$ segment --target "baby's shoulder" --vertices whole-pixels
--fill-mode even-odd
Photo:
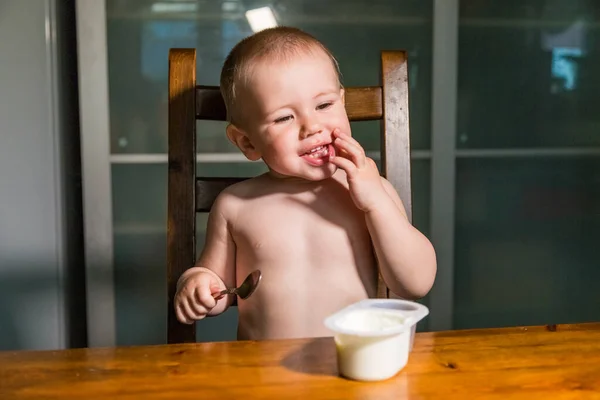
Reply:
[[[216,198],[212,209],[223,211],[231,211],[237,209],[242,208],[249,203],[249,201],[259,196],[264,189],[264,183],[261,176],[249,178],[230,185],[223,189]]]

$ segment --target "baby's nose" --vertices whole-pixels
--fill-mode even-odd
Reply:
[[[314,124],[306,125],[304,126],[301,131],[301,136],[302,138],[306,138],[323,132],[323,130],[322,126],[318,123],[312,123]]]

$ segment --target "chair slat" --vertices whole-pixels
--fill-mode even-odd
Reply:
[[[382,118],[383,114],[382,97],[382,88],[377,85],[372,87],[350,87],[345,90],[345,101],[347,113],[351,121],[377,120]],[[203,86],[201,85],[196,87],[196,119],[221,121],[226,119],[226,109],[218,86]]]
[[[249,178],[196,178],[196,212],[209,212],[216,198],[224,189],[233,184]]]
[[[409,93],[408,84],[408,73],[406,51],[381,51],[381,77],[383,89],[383,106],[384,116],[381,126],[381,142],[382,172],[399,194],[406,211],[408,218],[412,223],[412,202],[409,121],[408,98]],[[380,272],[378,283],[378,297],[398,298],[386,285]]]
[[[196,76],[196,53],[194,49],[171,49],[169,56],[169,74],[168,91],[169,95],[168,116],[168,193],[167,246],[167,300],[168,306],[167,337],[168,343],[195,342],[195,325],[184,325],[178,322],[174,310],[174,299],[177,281],[182,274],[195,263],[196,233],[195,195],[196,147],[195,121],[194,115]]]
[[[409,99],[407,57],[405,51],[382,51],[381,56],[381,71],[383,83],[383,106],[385,115],[383,119],[381,135],[381,151],[383,174],[390,182],[399,194],[407,213],[410,222],[412,219],[411,178],[409,119]]]

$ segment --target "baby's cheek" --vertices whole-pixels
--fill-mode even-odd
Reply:
[[[349,134],[351,129],[350,127],[350,123],[348,118],[345,113],[344,115],[340,115],[337,122],[339,128],[343,130]]]
[[[330,123],[329,129],[332,134],[335,129],[340,129],[340,131],[349,135],[351,134],[351,128],[348,119],[344,117],[338,117],[331,120]]]
[[[344,120],[340,126],[340,129],[347,134],[351,136],[352,136],[351,127],[347,120],[345,122]]]
[[[283,141],[273,143],[269,150],[269,155],[270,159],[274,162],[279,162],[287,156],[291,152],[290,147]]]

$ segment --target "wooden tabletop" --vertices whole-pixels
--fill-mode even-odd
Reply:
[[[254,342],[204,343],[193,344],[35,352],[0,352],[0,399],[236,399],[480,399],[600,399],[600,323],[588,324],[442,332],[417,334],[407,366],[395,377],[385,381],[370,383],[350,381],[337,376],[335,348],[332,338]]]

